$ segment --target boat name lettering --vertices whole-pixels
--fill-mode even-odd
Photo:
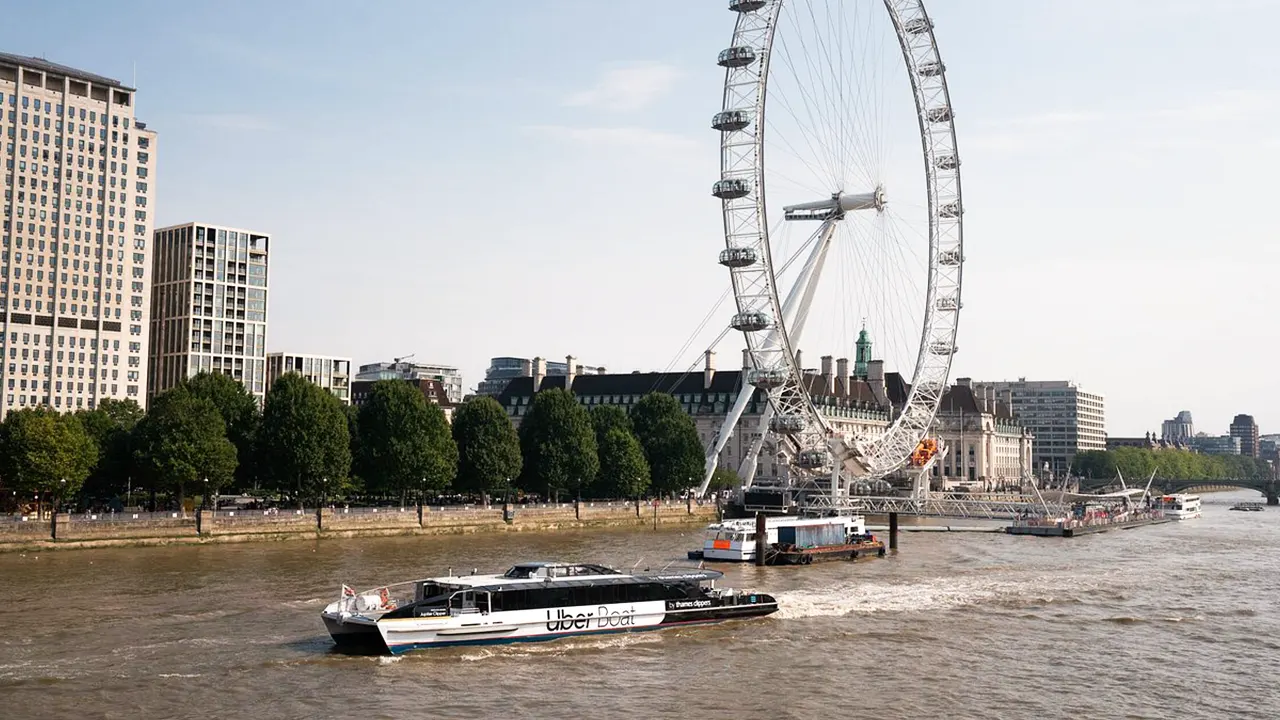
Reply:
[[[549,632],[556,632],[575,630],[584,630],[592,628],[613,628],[635,626],[635,611],[634,607],[611,612],[606,606],[601,606],[594,612],[588,612],[576,614],[567,612],[563,609],[547,610],[547,618],[546,627]]]
[[[671,602],[671,609],[678,609],[701,608],[709,607],[713,604],[711,600],[703,599],[701,600],[677,600]]]

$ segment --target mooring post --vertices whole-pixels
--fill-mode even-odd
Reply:
[[[897,550],[898,546],[898,535],[899,531],[898,522],[898,512],[889,512],[889,550]]]
[[[758,511],[756,515],[755,532],[755,543],[756,553],[755,564],[763,567],[766,563],[767,536],[766,517],[764,513]]]

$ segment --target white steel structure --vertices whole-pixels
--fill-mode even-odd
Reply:
[[[729,439],[755,389],[767,392],[769,409],[761,418],[754,451],[739,470],[747,486],[752,485],[757,457],[767,436],[788,467],[786,486],[812,503],[840,502],[855,484],[864,485],[902,467],[927,431],[946,386],[954,353],[961,292],[963,255],[960,163],[946,78],[930,19],[921,0],[730,0],[737,18],[731,45],[719,54],[718,64],[726,68],[722,108],[711,124],[721,135],[721,175],[711,193],[722,201],[725,244],[718,261],[729,270],[737,309],[730,325],[745,336],[751,366],[742,393],[708,452],[702,492],[706,490],[721,448]],[[870,437],[840,434],[814,405],[797,358],[797,344],[815,303],[815,293],[830,251],[844,243],[880,246],[883,253],[901,252],[907,240],[890,226],[876,224],[890,216],[875,134],[884,117],[877,94],[860,83],[872,73],[863,63],[869,22],[895,35],[912,94],[924,169],[919,241],[905,252],[926,255],[918,266],[928,274],[910,302],[924,304],[909,397],[888,428]],[[801,159],[797,173],[810,172],[821,185],[806,185],[814,194],[782,207],[783,224],[810,221],[818,226],[803,244],[808,258],[785,293],[779,286],[786,252],[778,245],[779,229],[770,225],[765,192],[788,185],[807,187],[784,174],[777,160],[766,161],[766,127],[771,159],[787,154]],[[867,286],[894,270],[873,258],[839,281]],[[801,126],[826,129],[784,137],[766,111],[777,109]],[[874,227],[871,231],[851,230],[860,222]]]

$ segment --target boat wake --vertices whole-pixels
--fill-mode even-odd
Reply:
[[[780,610],[773,616],[782,620],[815,617],[834,617],[858,614],[903,613],[962,607],[977,604],[1011,607],[1037,607],[1050,604],[1078,602],[1072,595],[1093,589],[1077,583],[1067,592],[1054,585],[1058,582],[1055,578],[995,579],[987,577],[953,577],[932,578],[910,583],[875,583],[842,584],[817,590],[785,591],[777,594]]]
[[[536,656],[555,656],[587,650],[612,650],[662,642],[658,635],[646,634],[622,634],[559,640],[547,643],[539,643],[533,644],[523,643],[490,647],[463,654],[460,659],[469,662],[475,662],[493,659],[531,657]]]

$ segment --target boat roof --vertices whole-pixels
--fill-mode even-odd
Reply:
[[[625,573],[597,564],[534,561],[514,564],[505,574],[465,575],[455,575],[427,578],[416,582],[431,582],[441,585],[489,590],[522,589],[552,585],[559,587],[577,587],[606,584],[632,584],[712,581],[723,577],[723,572],[703,568],[669,567],[655,572]],[[565,574],[512,575],[513,571],[565,570]]]
[[[782,516],[766,517],[766,527],[793,526],[806,526],[832,524],[841,524],[851,521],[862,520],[862,515],[840,515],[825,517]],[[729,519],[716,523],[710,524],[706,529],[754,530],[756,521],[754,518],[742,518],[738,519]]]

